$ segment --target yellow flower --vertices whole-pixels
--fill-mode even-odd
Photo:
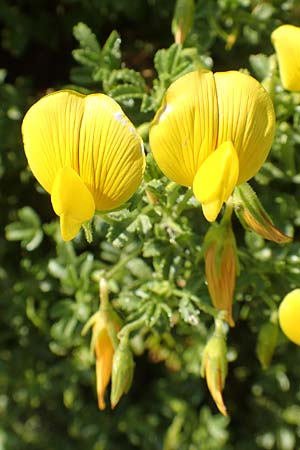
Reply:
[[[142,141],[132,124],[115,101],[104,94],[93,94],[85,96],[74,91],[64,90],[53,93],[42,98],[29,109],[23,121],[22,130],[25,152],[32,172],[44,189],[50,194],[54,211],[59,216],[62,236],[65,241],[73,239],[79,231],[82,224],[92,218],[96,210],[107,211],[118,207],[130,198],[141,182],[145,165],[145,160]]]
[[[293,342],[298,345],[300,345],[300,289],[295,289],[286,295],[282,301],[279,308],[279,323],[282,330],[287,337]]]
[[[300,28],[292,25],[282,25],[273,31],[271,38],[277,54],[279,65],[280,75],[283,87],[288,90],[293,91],[300,91],[300,47],[299,43],[300,39]]]
[[[215,73],[199,70],[190,73],[176,80],[168,89],[161,107],[154,118],[150,131],[150,144],[155,160],[164,174],[173,181],[185,186],[191,186],[197,199],[201,202],[204,215],[210,222],[215,220],[223,204],[230,196],[235,186],[247,181],[254,176],[266,159],[273,140],[275,124],[275,115],[271,98],[261,85],[251,76],[235,71]]]

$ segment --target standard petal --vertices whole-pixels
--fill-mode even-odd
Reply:
[[[169,178],[184,186],[191,186],[196,172],[202,163],[215,148],[217,139],[218,119],[218,109],[214,78],[212,72],[199,70],[190,73],[178,79],[168,89],[161,107],[158,111],[152,123],[150,130],[150,145],[155,159],[162,172]]]
[[[214,73],[216,84],[219,114],[218,146],[226,141],[232,141],[238,155],[239,161],[239,176],[237,184],[243,183],[253,177],[263,164],[267,156],[273,141],[275,126],[275,116],[273,104],[269,95],[260,84],[260,83],[250,76],[236,71]]]
[[[283,87],[288,90],[293,91],[300,91],[300,44],[299,46],[300,38],[300,28],[292,25],[282,25],[273,31],[271,38],[276,51],[279,64],[280,75]]]
[[[52,186],[51,199],[54,211],[61,219],[61,231],[63,239],[67,241],[74,238],[83,222],[90,220],[93,216],[95,211],[95,203],[92,195],[77,173],[70,167],[65,167],[58,170],[58,171]]]
[[[237,154],[232,142],[229,141],[222,144],[212,153],[209,156],[200,167],[196,174],[193,184],[193,190],[196,197],[202,204],[204,214],[207,220],[211,222],[215,220],[222,206],[223,202],[227,200],[231,194],[237,182],[239,174],[239,162]]]
[[[82,179],[94,196],[97,210],[109,210],[119,206],[130,198],[141,182],[145,166],[145,159],[142,142],[133,125],[125,115],[120,107],[112,98],[102,94],[92,94],[85,97],[85,106],[81,124],[79,147],[79,173]]]
[[[84,96],[74,91],[58,91],[44,97],[37,102],[29,109],[24,118],[22,125],[22,131],[25,151],[28,163],[33,173],[36,178],[46,191],[50,193],[57,171],[64,166],[70,166],[77,170],[78,168],[78,146],[80,133],[80,129],[84,108]]]

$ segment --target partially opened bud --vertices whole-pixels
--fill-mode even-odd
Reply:
[[[123,394],[126,394],[129,390],[132,383],[134,368],[135,365],[132,353],[128,345],[127,339],[121,342],[116,350],[113,358],[112,375],[111,400],[111,407],[113,408],[116,406]]]
[[[263,207],[256,194],[249,184],[245,183],[236,188],[233,195],[234,203],[234,209],[236,214],[244,228],[255,232],[266,239],[280,244],[292,242],[292,238],[279,230],[273,223],[270,217]]]
[[[218,330],[216,330],[205,346],[202,359],[202,376],[206,378],[207,385],[212,396],[220,412],[225,416],[227,416],[227,411],[223,400],[222,393],[224,387],[228,369],[227,356],[226,357],[227,351],[225,335]]]
[[[182,44],[185,40],[187,35],[192,27],[193,23],[194,15],[194,10],[195,6],[194,4],[194,0],[177,0],[176,2],[172,24],[172,32],[174,36],[175,43]]]
[[[96,382],[98,402],[99,409],[103,410],[105,407],[104,395],[111,378],[113,360],[115,349],[118,344],[117,334],[121,327],[121,320],[117,314],[112,308],[108,300],[108,295],[106,281],[103,279],[100,280],[100,308],[90,319],[82,330],[83,336],[91,326],[92,328],[92,332],[91,349],[95,352],[96,360]]]
[[[238,263],[235,239],[230,222],[218,224],[216,223],[211,226],[205,237],[205,271],[209,293],[213,304],[216,309],[227,311],[226,319],[231,327],[235,325],[232,316],[232,305],[238,267]]]
[[[103,410],[105,407],[104,395],[111,378],[113,361],[115,350],[114,343],[117,339],[117,333],[120,329],[121,325],[121,321],[114,311],[112,309],[109,311],[99,311],[96,321],[93,327],[92,338],[92,342],[96,357],[96,379],[98,403],[99,409]]]

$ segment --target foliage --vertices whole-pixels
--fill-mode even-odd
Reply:
[[[276,313],[280,301],[287,292],[299,286],[300,168],[300,94],[282,90],[269,35],[281,23],[296,23],[300,13],[296,0],[265,2],[249,0],[196,1],[194,25],[184,44],[172,44],[170,2],[132,2],[129,14],[127,1],[116,2],[58,1],[54,9],[59,21],[53,24],[53,7],[42,1],[38,21],[34,4],[25,12],[25,2],[19,0],[14,7],[5,2],[0,18],[4,26],[2,45],[8,62],[12,63],[12,74],[8,66],[1,71],[0,100],[0,130],[1,224],[6,233],[1,235],[1,288],[0,413],[1,417],[0,448],[27,450],[77,449],[100,450],[162,450],[295,449],[300,445],[300,393],[299,350],[280,333],[268,368],[262,369],[255,350],[262,335],[261,331]],[[227,334],[229,369],[224,395],[230,418],[220,416],[210,398],[205,382],[200,376],[202,351],[213,329],[215,311],[211,305],[204,275],[203,239],[209,227],[190,191],[166,179],[153,161],[147,140],[149,124],[171,82],[190,70],[212,67],[216,70],[245,69],[263,83],[273,96],[277,119],[275,140],[268,160],[251,183],[262,203],[279,228],[295,239],[288,245],[276,245],[243,228],[237,220],[233,222],[240,264],[233,310],[236,326]],[[93,224],[93,242],[88,245],[82,233],[71,243],[62,243],[48,195],[37,184],[27,169],[21,141],[20,128],[22,115],[43,90],[66,86],[85,92],[103,91],[119,102],[143,136],[147,153],[147,168],[143,185],[123,209],[95,217]],[[82,327],[98,307],[98,281],[104,272],[108,282],[112,304],[127,324],[142,317],[145,322],[130,335],[136,364],[132,388],[113,411],[98,412],[95,391],[94,359],[89,350],[89,336],[81,336]],[[44,55],[24,71],[30,46],[36,46],[52,58],[59,48],[59,37],[64,36],[70,44],[72,24],[74,28],[73,62],[69,57],[70,47],[57,58],[63,66],[57,75],[43,67]],[[121,44],[123,23],[125,36],[129,27],[138,28],[131,47],[127,35],[125,56]],[[145,46],[141,63],[135,64],[131,53]],[[163,31],[162,42],[156,43],[159,29]],[[119,26],[118,31],[111,31],[114,18]],[[19,24],[14,34],[13,22]]]

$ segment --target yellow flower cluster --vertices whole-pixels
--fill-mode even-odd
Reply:
[[[192,186],[196,197],[201,202],[205,217],[210,221],[215,220],[223,204],[231,194],[235,186],[248,180],[257,172],[267,157],[273,139],[275,118],[272,102],[268,94],[257,81],[248,75],[233,71],[214,74],[208,71],[195,71],[184,76],[173,83],[168,90],[162,106],[155,116],[150,131],[150,145],[154,156],[161,170],[171,179],[185,186]],[[115,101],[103,94],[82,95],[73,91],[59,91],[44,97],[31,107],[24,118],[22,129],[25,151],[32,172],[46,191],[50,193],[53,209],[60,218],[62,238],[68,241],[76,236],[82,224],[93,217],[95,210],[108,211],[118,207],[132,196],[142,180],[145,164],[142,141],[132,124]]]
[[[256,174],[266,159],[273,141],[275,126],[275,115],[272,100],[261,84],[249,75],[236,71],[214,73],[206,70],[196,70],[176,80],[167,90],[161,106],[151,124],[149,138],[151,150],[158,165],[165,176],[183,186],[191,187],[195,196],[201,204],[204,215],[209,222],[215,221],[223,205],[229,198],[236,187],[246,182]],[[145,168],[145,157],[142,139],[119,105],[111,98],[103,94],[83,95],[71,90],[62,90],[48,95],[36,102],[25,115],[22,126],[24,146],[29,165],[36,179],[50,195],[53,209],[59,217],[62,239],[67,241],[76,237],[82,225],[91,220],[96,211],[110,211],[120,206],[132,196],[142,181]],[[118,317],[109,309],[100,309],[90,322],[93,327],[93,346],[96,357],[97,388],[99,408],[105,408],[104,393],[112,376],[112,407],[116,404],[123,393],[129,389],[133,371],[132,353],[126,353],[121,345],[116,349],[116,335],[121,326]],[[238,264],[234,237],[229,221],[206,235],[205,266],[208,289],[215,307],[225,313],[225,319],[234,326],[231,309]],[[272,41],[276,51],[283,88],[293,91],[300,91],[300,28],[284,24],[272,33]],[[204,352],[203,369],[210,390],[221,412],[227,414],[222,395],[227,370],[226,347],[223,335],[218,332],[208,343]],[[278,231],[261,207],[256,208],[256,199],[242,186],[236,189],[235,203],[239,205],[244,223],[266,238],[286,243],[291,239]],[[300,292],[298,288],[286,296],[279,310],[280,324],[285,334],[295,343],[300,344],[299,318]],[[183,41],[190,21],[182,22],[179,14],[173,29],[179,43]],[[193,10],[192,1],[186,14]],[[119,365],[124,368],[121,379]],[[243,205],[243,195],[247,201]]]

